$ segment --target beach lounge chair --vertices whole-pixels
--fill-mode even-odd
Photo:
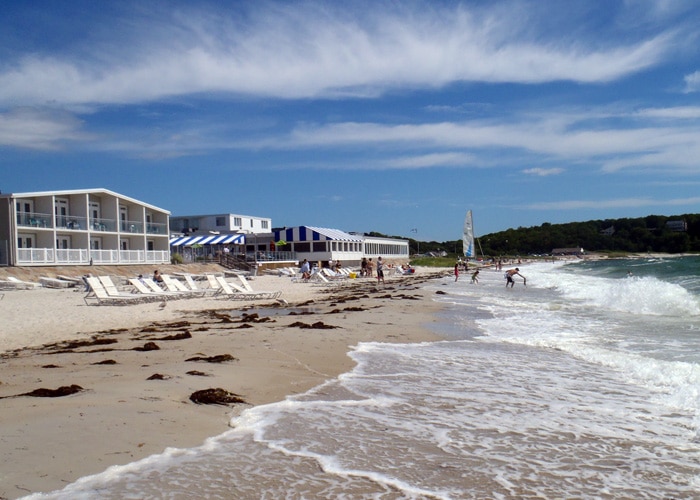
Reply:
[[[162,275],[163,281],[165,285],[167,290],[171,292],[178,292],[186,296],[193,297],[200,297],[204,295],[202,291],[190,289],[178,280],[168,275]]]
[[[98,276],[97,278],[104,289],[107,293],[109,297],[120,298],[132,299],[135,301],[146,302],[150,297],[144,297],[134,293],[127,291],[123,291],[119,290],[112,280],[111,276]]]
[[[217,279],[217,276],[212,274],[208,274],[206,275],[208,286],[209,284],[209,289],[214,291],[212,295],[218,295],[224,292],[222,292],[221,286]]]
[[[29,290],[34,289],[39,287],[39,283],[26,282],[10,276],[4,280],[0,280],[0,289],[11,290]]]
[[[335,280],[342,280],[347,279],[347,275],[341,272],[335,272],[333,271],[328,268],[324,268],[320,271],[322,275],[323,275],[328,279],[332,281]]]
[[[111,305],[119,305],[134,304],[140,302],[141,298],[136,295],[130,294],[126,294],[110,295],[97,277],[86,277],[85,279],[91,290],[84,296],[85,305]]]
[[[184,275],[185,282],[191,291],[196,291],[201,292],[203,296],[208,294],[212,294],[216,293],[217,288],[200,288],[196,282],[191,275]]]
[[[228,299],[241,300],[252,300],[260,298],[257,294],[246,291],[234,284],[227,282],[223,276],[216,276],[214,279],[218,285],[219,295]]]
[[[342,281],[338,280],[331,280],[326,277],[323,272],[318,272],[311,275],[310,281],[312,281],[314,285],[321,286],[338,286],[342,285]]]
[[[129,283],[138,291],[138,295],[153,300],[165,300],[173,298],[181,298],[181,295],[177,292],[171,292],[163,290],[156,284],[152,280],[135,278],[130,278]],[[153,284],[149,286],[149,280]]]
[[[237,275],[242,285],[244,290],[250,293],[254,293],[259,295],[259,298],[268,299],[276,299],[281,295],[282,291],[262,291],[254,290],[251,286],[247,279],[242,275]]]
[[[72,281],[67,281],[55,278],[45,277],[40,277],[39,282],[42,287],[49,288],[56,288],[58,289],[63,288],[67,288],[76,286],[76,283]]]

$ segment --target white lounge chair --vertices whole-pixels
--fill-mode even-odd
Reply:
[[[138,292],[139,296],[145,297],[151,300],[165,300],[173,298],[179,298],[183,297],[179,293],[169,292],[162,289],[151,280],[140,278],[130,278],[129,282]],[[153,284],[149,287],[149,281]]]
[[[178,292],[187,296],[192,297],[200,297],[204,295],[204,293],[198,290],[193,290],[184,285],[183,283],[176,279],[168,275],[162,275],[163,281],[168,291],[173,292]]]
[[[40,284],[30,282],[22,281],[16,278],[10,276],[4,280],[0,280],[0,289],[11,290],[28,290],[38,288]]]
[[[247,279],[242,275],[237,275],[245,291],[252,293],[258,294],[259,298],[268,299],[276,299],[281,295],[282,291],[258,291],[253,289]]]
[[[338,280],[331,280],[326,277],[321,271],[316,273],[312,274],[310,279],[315,285],[326,286],[338,286],[342,285],[342,281]]]
[[[84,296],[85,305],[90,305],[92,303],[95,305],[119,305],[134,304],[139,302],[142,300],[139,296],[131,294],[126,294],[110,295],[97,277],[86,277],[85,279],[91,290]]]
[[[218,285],[219,295],[226,298],[238,300],[252,300],[260,298],[257,294],[246,291],[234,284],[227,282],[224,277],[218,276],[214,278]]]
[[[212,294],[216,293],[216,288],[200,288],[196,282],[191,275],[184,275],[184,279],[190,290],[195,291],[201,292],[203,296],[208,294]]]
[[[59,289],[64,288],[68,288],[76,286],[76,283],[72,281],[68,281],[60,279],[47,277],[40,277],[39,281],[40,285],[46,288],[55,288]]]

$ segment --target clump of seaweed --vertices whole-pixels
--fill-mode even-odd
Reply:
[[[132,350],[137,351],[142,351],[140,352],[158,350],[160,349],[158,345],[156,343],[152,342],[147,342],[141,347],[136,347]]]
[[[201,361],[211,363],[220,363],[234,361],[239,360],[233,356],[229,354],[221,354],[223,355],[208,356],[210,357],[204,356],[196,356],[189,358],[185,360],[186,362],[193,361]]]
[[[81,386],[73,384],[69,386],[62,386],[56,389],[39,388],[29,392],[15,395],[0,397],[0,399],[25,396],[32,397],[49,397],[51,398],[67,396],[80,392],[84,390]]]
[[[196,391],[190,395],[190,400],[197,404],[221,405],[236,404],[240,403],[247,404],[247,402],[239,395],[232,393],[221,388],[212,388],[210,389]]]
[[[297,321],[289,325],[289,327],[295,327],[305,329],[333,329],[340,327],[332,325],[327,325],[321,321],[316,322],[312,324],[305,323]]]

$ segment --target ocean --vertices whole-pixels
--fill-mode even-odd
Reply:
[[[234,420],[235,428],[193,449],[175,449],[77,481],[58,492],[34,495],[29,498],[91,499],[198,498],[227,499],[423,499],[700,498],[700,257],[647,258],[527,264],[520,267],[528,286],[518,279],[514,288],[506,288],[502,272],[482,270],[479,284],[470,283],[467,274],[456,283],[452,276],[425,284],[445,306],[434,326],[444,341],[405,345],[370,343],[358,345],[351,353],[357,368],[300,396],[247,410]]]

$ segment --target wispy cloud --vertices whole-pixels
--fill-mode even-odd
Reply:
[[[443,166],[463,166],[474,162],[474,156],[463,153],[448,152],[446,153],[438,153],[398,158],[388,160],[383,164],[391,168],[411,169],[418,168],[438,167]]]
[[[700,203],[700,197],[692,197],[690,198],[683,198],[663,200],[648,198],[629,198],[602,200],[574,200],[534,203],[523,205],[521,208],[533,210],[569,210],[592,209],[631,208],[636,208],[654,206],[687,206]]]
[[[685,87],[685,92],[690,93],[700,91],[700,71],[697,71],[684,77]]]
[[[444,148],[480,157],[476,163],[484,164],[492,149],[537,159],[543,157],[577,163],[588,162],[606,173],[637,167],[684,171],[696,168],[696,158],[700,156],[700,143],[696,140],[700,133],[700,125],[692,123],[682,126],[674,122],[655,125],[647,122],[642,124],[626,123],[614,127],[588,123],[586,118],[575,113],[571,115],[546,113],[543,117],[530,114],[526,117],[510,116],[499,122],[494,120],[391,125],[376,123],[339,123],[315,126],[305,125],[297,127],[288,137],[265,143],[265,147],[278,148],[324,148],[357,146],[385,148],[392,145],[397,148],[429,149]],[[623,113],[619,118],[626,119],[632,113]],[[527,173],[538,174],[537,169]]]
[[[524,174],[544,177],[548,176],[561,174],[565,170],[562,168],[541,168],[538,167],[534,168],[526,169],[522,171]]]
[[[152,17],[134,21],[124,38],[109,40],[62,57],[47,53],[21,54],[4,64],[0,77],[0,104],[115,104],[145,102],[175,96],[215,92],[284,98],[374,96],[395,88],[435,88],[454,82],[505,82],[536,83],[563,80],[582,82],[602,82],[614,80],[657,64],[677,45],[674,34],[661,32],[635,41],[590,45],[585,39],[552,42],[532,34],[523,9],[469,9],[463,6],[445,7],[416,3],[420,16],[406,7],[373,4],[371,16],[359,9],[334,8],[330,5],[310,2],[251,11],[242,19],[211,12],[177,12],[158,22]]]
[[[86,133],[82,128],[82,122],[71,114],[59,111],[30,108],[17,108],[5,113],[0,113],[0,145],[9,145],[28,149],[45,150],[54,150],[61,149],[67,142],[83,142],[96,139],[94,135]]]

